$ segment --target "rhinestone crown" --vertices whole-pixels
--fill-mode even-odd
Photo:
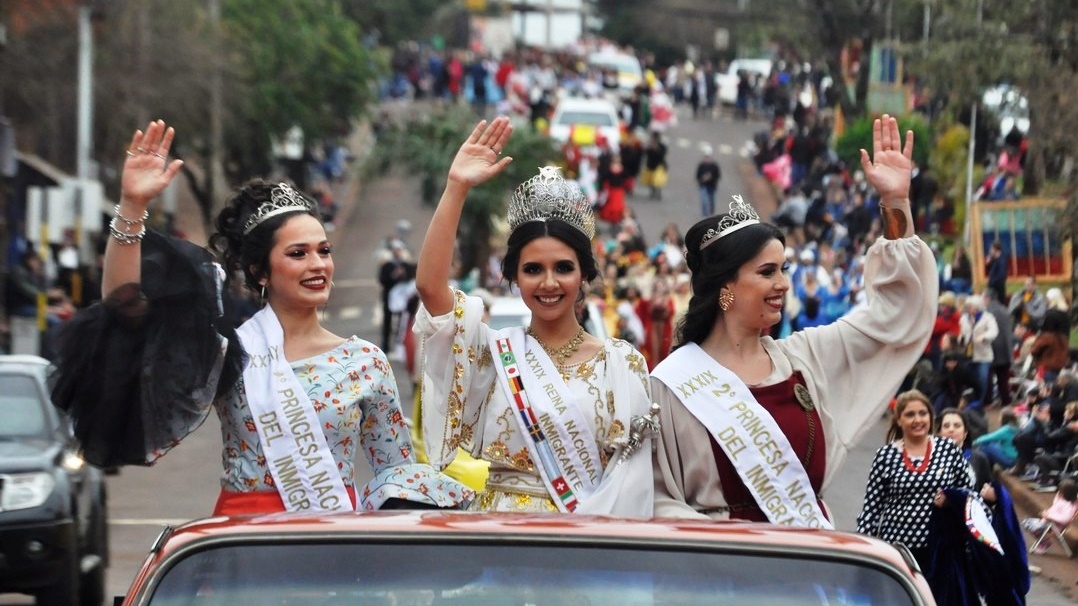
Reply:
[[[272,188],[270,195],[270,200],[260,205],[248,219],[244,226],[244,235],[250,233],[253,229],[266,220],[274,216],[289,212],[304,212],[317,211],[318,207],[314,201],[301,193],[296,191],[289,185],[285,183],[279,183]]]
[[[700,247],[701,251],[715,241],[746,226],[760,223],[759,217],[754,208],[739,195],[733,195],[728,214],[723,216],[717,223],[715,227],[709,228],[703,235]]]
[[[592,239],[595,233],[595,218],[590,204],[576,182],[565,180],[561,175],[557,166],[546,166],[539,169],[539,174],[522,183],[513,193],[507,205],[507,219],[511,232],[522,224],[532,221],[561,220],[571,225]]]

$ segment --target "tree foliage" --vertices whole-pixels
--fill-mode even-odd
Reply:
[[[933,22],[930,43],[913,47],[908,54],[911,66],[930,88],[956,113],[980,101],[984,89],[999,84],[1015,86],[1028,99],[1030,118],[1030,150],[1026,166],[1025,192],[1041,191],[1046,183],[1065,181],[1062,192],[1072,194],[1078,179],[1078,171],[1065,172],[1078,156],[1078,147],[1072,133],[1078,130],[1078,106],[1073,101],[1074,90],[1078,90],[1078,7],[1075,3],[1040,0],[1016,3],[999,0],[944,0],[939,3],[937,18]]]
[[[366,34],[377,37],[380,43],[389,46],[404,42],[423,39],[427,35],[433,15],[447,3],[442,0],[414,0],[391,2],[383,0],[342,0],[342,13],[361,26]]]
[[[151,119],[162,118],[178,129],[174,153],[186,160],[185,170],[207,218],[214,201],[206,183],[212,143],[210,128],[210,84],[217,73],[222,81],[223,161],[230,182],[237,183],[272,170],[271,139],[296,124],[303,128],[309,143],[344,132],[374,99],[374,85],[382,66],[362,43],[362,28],[342,12],[340,0],[201,0],[190,2],[167,0],[111,0],[94,26],[94,158],[101,167],[101,178],[112,195],[116,194],[118,170],[130,134]],[[20,149],[33,152],[73,173],[76,105],[77,25],[75,3],[18,1],[19,27],[10,29],[8,44],[0,56],[4,94],[2,111],[14,122]],[[215,1],[221,6],[221,20],[215,24],[208,7]]]
[[[281,136],[293,126],[302,128],[307,142],[346,132],[351,122],[374,98],[374,80],[379,70],[361,43],[359,25],[343,16],[339,3],[331,0],[225,0],[222,13],[228,48],[237,65],[237,79],[250,91],[238,102],[243,121],[235,124],[229,139],[231,156],[251,173],[263,172],[269,168],[268,148],[270,137]]]
[[[372,157],[371,164],[385,166],[390,163],[403,165],[420,182],[423,201],[431,206],[436,204],[453,159],[461,144],[476,125],[477,118],[468,108],[452,107],[418,116],[386,131]],[[497,176],[479,187],[472,189],[462,212],[458,237],[463,267],[467,270],[480,264],[489,254],[491,235],[497,218],[504,217],[506,200],[517,185],[536,174],[538,167],[560,163],[561,156],[548,137],[522,126],[516,128],[503,154],[513,158],[513,162]]]
[[[844,134],[835,141],[835,151],[839,158],[843,160],[847,166],[852,168],[860,166],[860,150],[864,149],[871,152],[872,146],[873,117],[864,117],[849,124]],[[925,121],[915,116],[903,116],[898,118],[899,131],[905,136],[906,131],[910,130],[914,131],[914,161],[921,166],[927,166],[930,153],[931,132]]]

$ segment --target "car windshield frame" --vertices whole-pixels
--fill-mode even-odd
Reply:
[[[42,391],[39,380],[30,374],[22,372],[0,371],[0,426],[0,439],[40,438],[47,437],[53,430],[53,421],[48,413],[46,396]]]
[[[589,536],[527,536],[456,533],[445,534],[423,533],[368,533],[333,536],[296,534],[201,538],[175,551],[150,579],[136,603],[152,606],[174,606],[191,603],[192,592],[216,596],[216,600],[197,600],[199,604],[230,606],[252,603],[269,596],[302,595],[304,604],[384,603],[448,606],[518,605],[536,592],[536,582],[544,583],[541,593],[590,598],[591,605],[658,606],[705,603],[717,606],[742,603],[769,603],[791,606],[841,602],[859,606],[872,604],[923,605],[912,579],[886,561],[858,553],[813,548]],[[389,595],[405,592],[430,591],[428,598],[402,602],[390,600]],[[852,590],[832,587],[840,570],[854,583]],[[243,550],[251,551],[242,565],[229,558]],[[337,580],[310,578],[313,574],[335,575]],[[247,593],[230,591],[229,584],[240,584]],[[275,586],[275,581],[303,586]],[[753,593],[737,593],[738,588],[752,589]],[[254,572],[260,576],[248,579],[242,575]],[[312,562],[315,553],[324,559]]]
[[[596,108],[592,109],[586,108],[573,108],[562,111],[558,111],[554,119],[554,124],[565,125],[584,125],[598,127],[615,127],[617,124],[615,116],[607,112]]]

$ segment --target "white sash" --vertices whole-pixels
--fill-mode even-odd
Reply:
[[[490,331],[489,344],[493,355],[497,357],[498,381],[515,412],[519,428],[525,439],[530,455],[554,502],[561,511],[571,513],[595,491],[602,479],[603,471],[594,435],[576,400],[553,363],[535,340],[527,336],[521,327]],[[520,359],[517,352],[524,352]]]
[[[282,327],[268,304],[236,330],[249,359],[243,374],[247,404],[251,410],[264,455],[278,491],[288,511],[346,511],[352,509],[352,504],[313,406],[284,356]]]
[[[743,482],[771,523],[792,526],[833,529],[832,525],[821,511],[813,488],[802,464],[780,428],[771,416],[755,399],[748,388],[734,373],[723,367],[696,344],[689,343],[678,348],[652,372],[652,376],[667,386],[708,430],[727,455]]]

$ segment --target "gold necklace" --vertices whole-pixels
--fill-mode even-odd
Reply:
[[[577,333],[568,341],[564,344],[555,348],[551,348],[538,337],[529,326],[527,333],[535,339],[549,356],[554,360],[557,365],[563,365],[566,360],[578,351],[585,339],[585,332],[583,327],[579,327]]]

